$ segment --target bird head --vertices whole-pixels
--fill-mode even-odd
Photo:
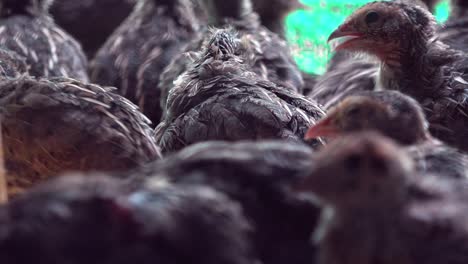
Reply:
[[[410,174],[413,166],[411,160],[393,141],[374,132],[353,133],[333,142],[316,155],[313,166],[305,179],[296,189],[302,192],[309,192],[315,195],[319,201],[338,207],[347,207],[366,206],[373,203],[380,204],[384,200],[390,200],[399,197],[404,189],[405,175]]]
[[[404,49],[412,48],[416,42],[426,42],[434,36],[436,23],[434,17],[424,8],[420,6],[399,2],[388,2],[373,2],[368,4],[357,10],[340,25],[329,37],[328,42],[334,41],[332,45],[336,51],[345,50],[365,52],[374,55],[383,60],[391,57],[394,53]]]
[[[427,139],[429,135],[427,122],[420,106],[415,100],[405,95],[395,91],[384,91],[380,92],[365,93],[345,98],[340,104],[330,110],[326,117],[307,131],[305,138],[310,139],[321,137],[325,137],[338,136],[347,133],[366,131],[376,131],[391,138],[401,144],[407,145],[414,144]]]

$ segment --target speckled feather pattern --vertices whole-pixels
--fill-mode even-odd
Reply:
[[[161,116],[159,76],[174,56],[179,53],[186,43],[196,36],[197,24],[189,4],[186,0],[178,0],[168,3],[158,3],[154,0],[141,0],[130,17],[118,28],[99,51],[91,64],[91,78],[94,82],[104,85],[110,85],[118,88],[117,92],[134,102],[152,120],[154,127],[159,123]]]
[[[303,96],[265,80],[252,72],[250,66],[243,63],[242,56],[237,55],[239,47],[232,48],[237,45],[231,31],[220,30],[214,33],[198,56],[200,59],[195,62],[192,67],[177,80],[177,84],[170,92],[166,107],[166,114],[163,121],[156,129],[156,138],[163,151],[174,151],[194,143],[210,140],[224,140],[233,141],[251,139],[286,139],[301,141],[307,129],[324,114],[319,105]]]
[[[77,79],[83,81],[88,81],[87,68],[87,60],[79,44],[65,32],[54,24],[52,20],[46,15],[41,15],[36,17],[32,17],[23,15],[15,15],[13,16],[0,18],[0,45],[17,53],[25,58],[29,68],[29,75],[37,77],[67,77]]]
[[[151,135],[152,131],[149,125],[149,120],[138,111],[137,107],[125,99],[113,93],[111,89],[84,83],[71,79],[34,80],[27,77],[0,82],[0,110],[3,116],[3,128],[5,155],[7,167],[9,173],[8,183],[12,192],[20,191],[48,178],[68,170],[99,170],[112,171],[129,169],[158,158],[159,153]]]
[[[28,68],[26,63],[26,59],[15,53],[15,52],[0,48],[0,78],[13,78],[18,77],[28,72]]]
[[[242,20],[225,19],[224,23],[220,27],[226,26],[236,31],[243,40],[250,47],[251,53],[245,54],[245,59],[252,67],[253,71],[266,80],[268,80],[282,87],[293,91],[302,92],[303,86],[304,85],[301,73],[293,59],[286,42],[277,35],[260,25],[258,16],[254,13],[245,16]],[[198,38],[189,43],[182,53],[175,57],[171,63],[162,74],[160,86],[162,90],[161,101],[162,108],[164,108],[169,92],[172,88],[176,79],[186,70],[193,61],[195,53],[201,49],[204,41],[211,33],[211,29],[205,29]]]

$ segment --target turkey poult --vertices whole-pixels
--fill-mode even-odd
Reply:
[[[260,76],[286,89],[301,92],[304,84],[301,73],[292,57],[287,43],[278,36],[261,25],[258,16],[252,9],[251,0],[227,0],[223,1],[213,0],[201,0],[209,14],[208,26],[219,28],[230,28],[238,32],[239,36],[252,47],[252,51],[245,60],[252,66],[252,70]],[[193,40],[184,51],[184,52],[174,58],[170,65],[166,68],[161,78],[160,86],[162,90],[161,103],[164,109],[169,92],[174,86],[176,79],[189,68],[192,63],[196,52],[200,51],[203,46],[204,41],[212,34],[210,29],[206,27],[201,33],[199,37]]]
[[[301,95],[278,86],[260,77],[251,71],[251,67],[244,61],[245,55],[252,47],[237,38],[231,30],[215,30],[205,43],[202,51],[197,54],[198,59],[194,61],[188,70],[178,79],[175,87],[170,91],[165,112],[165,117],[155,131],[156,139],[163,152],[175,151],[194,143],[211,140],[218,140],[237,141],[242,140],[285,139],[296,141],[301,141],[307,130],[318,119],[322,117],[324,113],[316,103],[307,99]],[[310,144],[321,144],[317,140]]]
[[[468,156],[454,149],[431,137],[423,111],[415,100],[397,91],[380,91],[363,93],[349,97],[328,112],[326,117],[308,131],[305,138],[311,138],[342,135],[342,134],[369,130],[376,131],[392,139],[404,146],[407,153],[415,162],[418,173],[423,174],[436,174],[456,178],[463,178],[468,179]]]
[[[427,175],[423,177],[416,175],[412,167],[411,159],[391,141],[374,133],[363,133],[350,135],[329,145],[316,157],[314,165],[309,175],[297,189],[308,192],[315,196],[323,207],[323,220],[314,234],[314,240],[319,246],[318,264],[371,264],[375,263],[386,264],[412,264],[416,263],[435,264],[461,264],[468,263],[468,209],[467,202],[468,184],[463,181],[436,176]]]
[[[428,11],[418,6],[395,2],[372,2],[354,12],[339,28],[330,35],[329,39],[339,42],[335,49],[340,50],[348,50],[368,53],[377,57],[381,62],[378,85],[385,89],[398,90],[413,97],[422,105],[429,122],[432,135],[444,141],[465,151],[468,150],[468,100],[468,82],[463,79],[468,77],[466,67],[468,63],[468,57],[464,54],[452,49],[437,40],[435,19]]]
[[[189,0],[139,0],[132,14],[111,36],[99,51],[91,64],[91,79],[101,85],[109,85],[117,87],[119,93],[138,105],[144,114],[148,116],[155,126],[159,123],[161,116],[159,76],[174,57],[180,53],[186,43],[195,38],[198,28],[198,23],[195,17]]]
[[[180,263],[195,264],[201,263],[212,264],[256,264],[251,252],[249,236],[251,229],[243,214],[239,205],[220,193],[206,186],[183,185],[179,186],[161,185],[146,189],[132,190],[111,178],[95,175],[87,175],[81,176],[68,175],[31,191],[0,209],[0,262],[11,264],[62,264],[146,264],[153,263],[176,264]]]
[[[50,8],[50,12],[55,22],[79,41],[88,57],[92,58],[96,52],[105,42],[112,33],[127,17],[131,12],[137,0],[55,0]]]
[[[311,166],[313,151],[305,144],[282,141],[264,141],[258,142],[244,141],[236,143],[216,141],[197,144],[190,146],[175,154],[137,170],[135,178],[143,179],[146,185],[157,185],[163,178],[175,184],[201,184],[210,186],[227,195],[232,199],[240,203],[253,228],[252,236],[255,250],[262,263],[277,264],[310,264],[315,255],[315,248],[310,242],[310,235],[315,227],[313,223],[318,220],[319,210],[310,200],[304,199],[289,188],[301,180]]]
[[[19,55],[24,57],[28,66],[30,75],[37,77],[67,77],[77,79],[81,81],[88,81],[87,68],[87,60],[79,44],[75,40],[56,25],[53,21],[48,12],[49,6],[53,0],[0,0],[0,46],[15,52]]]
[[[148,124],[149,120],[132,104],[124,98],[114,94],[110,88],[103,88],[96,85],[84,84],[72,79],[60,78],[50,80],[37,80],[26,77],[0,82],[0,112],[2,120],[3,141],[10,194],[15,194],[48,178],[67,171],[114,171],[131,169],[160,157],[152,135],[152,131]]]

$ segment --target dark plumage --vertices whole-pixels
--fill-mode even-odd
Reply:
[[[315,242],[319,244],[320,251],[319,264],[371,264],[375,263],[388,264],[400,263],[455,264],[467,263],[468,259],[467,196],[468,184],[464,181],[428,175],[418,178],[413,170],[408,156],[387,139],[372,133],[365,133],[360,135],[351,135],[334,143],[318,155],[310,175],[297,189],[309,191],[316,196],[324,207],[323,220],[314,237]]]
[[[11,264],[25,264],[29,263],[50,264],[68,263],[73,264],[146,264],[153,263],[176,264],[182,263],[193,264],[197,263],[216,264],[251,264],[255,263],[250,250],[249,239],[250,227],[245,218],[239,205],[213,189],[202,186],[174,186],[166,185],[130,191],[111,178],[89,175],[82,177],[69,175],[61,179],[52,182],[16,199],[0,210],[0,262]]]
[[[50,12],[55,22],[79,41],[88,57],[93,58],[98,49],[102,46],[115,29],[124,21],[131,12],[137,0],[55,0],[51,7]]]
[[[19,55],[12,51],[0,48],[0,79],[7,78],[15,78],[27,73],[28,69],[25,58]]]
[[[300,141],[309,126],[322,116],[323,112],[315,102],[308,100],[302,96],[267,81],[252,72],[250,66],[244,62],[245,54],[249,52],[247,47],[229,30],[217,30],[207,41],[191,67],[177,80],[177,84],[171,91],[168,98],[165,117],[161,124],[156,128],[156,140],[164,152],[174,151],[194,143],[211,140],[229,140],[227,141],[270,139],[285,139]]]
[[[13,51],[19,55],[24,57],[29,68],[29,75],[37,77],[69,77],[84,81],[88,81],[87,70],[87,60],[80,46],[75,40],[56,25],[50,17],[48,13],[48,8],[52,0],[0,0],[0,46]]]
[[[317,78],[316,83],[311,92],[307,94],[308,97],[314,99],[324,107],[324,109],[329,109],[334,106],[348,96],[356,94],[365,91],[371,91],[375,90],[379,68],[377,63],[365,58],[354,59],[347,54],[341,52],[334,56],[329,65],[327,72]]]
[[[465,151],[468,150],[468,100],[468,82],[463,79],[468,77],[467,71],[468,57],[463,53],[453,50],[437,40],[436,24],[433,16],[423,8],[403,3],[391,2],[372,2],[359,9],[344,22],[335,32],[331,34],[330,39],[335,39],[346,37],[347,39],[337,46],[338,50],[346,49],[348,50],[366,52],[376,56],[381,62],[379,77],[379,84],[383,89],[398,90],[413,97],[422,105],[429,122],[432,135],[444,141]]]
[[[102,85],[109,85],[118,87],[118,92],[139,106],[146,115],[151,119],[155,126],[159,123],[161,116],[159,76],[174,56],[180,53],[185,44],[196,36],[198,25],[191,8],[189,0],[140,0],[131,15],[112,35],[98,52],[91,65],[91,77],[93,81]]]
[[[346,133],[373,130],[391,138],[406,147],[406,151],[415,162],[418,172],[422,174],[434,174],[457,178],[468,178],[468,156],[432,138],[428,130],[428,124],[425,118],[423,111],[417,102],[404,94],[394,91],[381,91],[379,92],[370,92],[348,97],[329,111],[326,117],[309,130],[306,137],[314,137],[329,136]]]
[[[452,6],[450,15],[448,21],[445,22],[443,26],[439,28],[438,33],[441,40],[452,48],[460,50],[464,52],[468,52],[468,36],[467,38],[468,30],[468,2],[464,0],[452,0],[451,2]]]
[[[314,246],[309,243],[309,237],[314,229],[318,214],[317,209],[311,201],[302,198],[288,188],[301,180],[305,173],[310,168],[313,154],[311,149],[307,145],[283,141],[266,141],[258,142],[246,141],[237,143],[221,142],[209,142],[196,144],[162,160],[154,163],[135,173],[138,178],[148,179],[145,185],[158,185],[162,179],[167,179],[175,184],[206,184],[224,193],[241,204],[247,217],[251,222],[254,229],[253,238],[255,249],[262,263],[277,264],[289,263],[294,264],[310,264],[315,254]]]
[[[75,170],[83,171],[96,170],[112,171],[130,169],[158,158],[159,152],[153,140],[147,118],[140,113],[135,106],[122,97],[114,94],[110,88],[102,88],[96,85],[89,85],[70,79],[37,80],[24,77],[0,82],[0,112],[2,116],[2,123],[6,164],[8,172],[8,184],[12,195],[50,177],[66,171]]]
[[[284,23],[287,16],[291,12],[297,9],[306,7],[298,0],[251,0],[253,5],[253,10],[259,15],[262,25],[285,39],[285,27]]]
[[[203,0],[209,15],[209,26],[219,28],[229,27],[238,32],[240,38],[242,38],[246,45],[250,45],[252,51],[246,61],[251,65],[254,72],[265,79],[269,80],[285,89],[301,92],[304,84],[301,73],[291,55],[287,43],[278,36],[262,26],[261,25],[257,14],[252,11],[250,0],[228,0],[224,1],[210,0]],[[202,32],[199,37],[192,41],[181,55],[175,57],[171,63],[166,69],[161,77],[162,99],[161,104],[164,109],[169,92],[173,87],[176,79],[189,68],[193,61],[194,53],[199,51],[202,47],[205,40],[211,36],[211,29],[206,28]]]

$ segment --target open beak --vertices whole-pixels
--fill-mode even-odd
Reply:
[[[332,124],[332,119],[329,117],[327,117],[309,129],[306,134],[305,137],[306,140],[314,139],[320,137],[325,137],[334,136],[338,134],[339,132],[335,125]]]
[[[354,42],[360,39],[363,35],[363,34],[352,29],[350,28],[352,27],[347,24],[343,24],[337,29],[333,32],[332,32],[327,41],[328,42],[329,42],[333,50],[336,51],[342,50],[348,48]]]

